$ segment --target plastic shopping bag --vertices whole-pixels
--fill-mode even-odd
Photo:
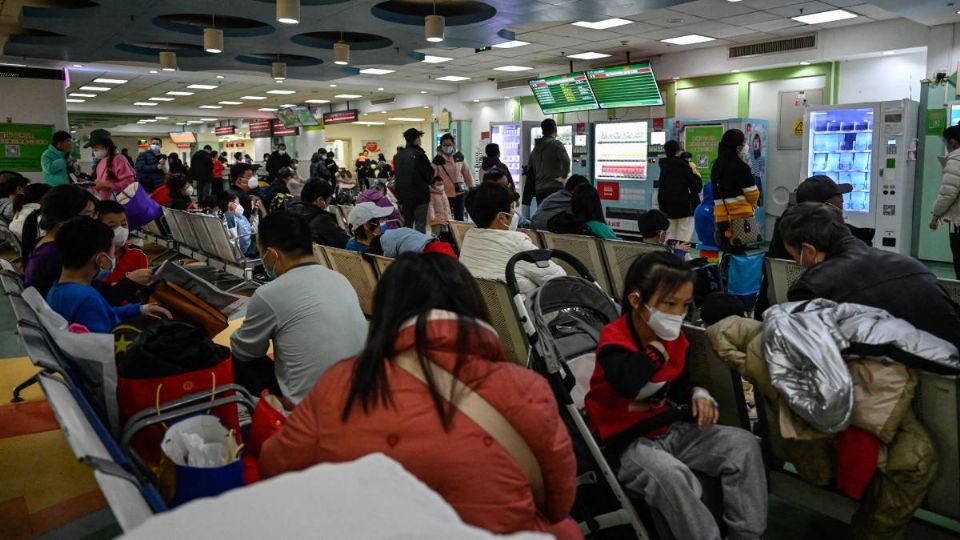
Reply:
[[[201,415],[186,419],[175,424],[166,431],[161,446],[165,460],[173,465],[173,479],[171,487],[169,467],[161,474],[168,482],[161,481],[162,489],[175,506],[203,497],[215,496],[244,485],[243,469],[240,459],[241,446],[236,441],[235,436],[222,425],[218,417],[210,415]],[[174,496],[169,497],[171,490]]]

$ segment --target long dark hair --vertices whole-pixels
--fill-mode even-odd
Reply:
[[[633,292],[638,292],[643,303],[647,303],[656,291],[664,289],[667,294],[671,294],[687,283],[693,282],[693,274],[688,264],[673,253],[665,251],[661,252],[653,252],[640,256],[633,262],[626,275],[622,301],[622,315],[631,314],[633,309],[630,304],[629,297]]]
[[[579,185],[572,193],[571,208],[573,214],[580,220],[585,222],[590,221],[597,221],[604,222],[605,220],[601,203],[597,190],[588,183]]]
[[[79,215],[91,200],[95,200],[91,194],[76,186],[69,184],[52,187],[40,200],[40,209],[33,212],[26,219],[22,233],[22,246],[21,257],[25,261],[33,251],[39,239],[39,232],[41,228],[49,233],[61,224],[70,219]]]
[[[12,199],[13,203],[13,209],[14,213],[19,213],[26,204],[34,203],[38,203],[47,192],[53,187],[48,184],[42,183],[33,183],[27,185],[24,189],[22,194],[14,195]]]
[[[711,180],[716,182],[726,168],[732,163],[736,161],[742,162],[738,149],[746,143],[746,138],[743,132],[738,129],[729,129],[723,135],[718,146],[718,155],[712,166],[711,173]]]
[[[388,406],[393,404],[391,392],[386,380],[386,363],[396,355],[395,342],[402,325],[411,318],[416,317],[415,348],[420,365],[425,374],[433,403],[445,429],[449,429],[453,406],[448,400],[453,400],[454,396],[442,396],[433,379],[427,347],[427,318],[430,310],[444,310],[458,314],[456,350],[457,356],[452,374],[456,378],[468,352],[477,349],[479,342],[477,328],[471,319],[489,323],[488,312],[476,282],[463,265],[446,255],[406,253],[397,258],[388,268],[379,282],[373,297],[373,314],[370,323],[366,346],[358,357],[348,397],[342,413],[342,421],[347,420],[356,401],[360,402],[364,414],[378,405]]]

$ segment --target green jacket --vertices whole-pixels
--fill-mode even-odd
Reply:
[[[43,153],[41,157],[41,166],[43,173],[43,178],[44,182],[50,185],[55,186],[69,183],[67,163],[67,155],[52,145],[50,145]]]

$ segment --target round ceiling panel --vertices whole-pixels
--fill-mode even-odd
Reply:
[[[305,33],[292,37],[292,41],[300,45],[325,49],[333,49],[335,43],[341,39],[345,42],[349,44],[352,50],[371,50],[389,47],[393,45],[393,41],[389,38],[372,34],[353,32],[346,32],[324,31]]]
[[[412,25],[423,25],[425,16],[434,14],[444,16],[446,25],[453,26],[472,24],[487,20],[495,16],[497,12],[495,8],[483,2],[472,0],[458,0],[439,2],[435,2],[431,0],[389,0],[375,5],[370,11],[377,17],[389,22]]]
[[[210,14],[171,14],[155,17],[153,21],[155,25],[166,30],[196,35],[202,35],[204,27],[213,27],[223,30],[225,36],[232,37],[257,36],[269,34],[275,30],[271,25],[255,20],[241,17]]]
[[[206,52],[201,45],[169,42],[129,42],[116,45],[119,50],[126,52],[143,55],[156,55],[164,51],[171,51],[184,58],[191,57],[196,57],[211,56],[211,53]]]
[[[261,66],[269,66],[276,62],[284,62],[290,67],[294,67],[313,66],[322,64],[323,60],[309,56],[289,54],[267,53],[257,53],[255,54],[248,54],[237,56],[236,60],[240,62]]]

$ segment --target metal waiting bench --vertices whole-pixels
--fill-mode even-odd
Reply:
[[[529,361],[529,345],[513,303],[513,299],[505,282],[478,278],[476,279],[481,295],[485,302],[492,325],[501,339],[507,358],[512,362],[522,366],[527,366]]]
[[[372,306],[374,294],[378,280],[378,276],[373,264],[364,258],[364,255],[354,251],[324,246],[315,245],[315,252],[319,249],[331,269],[345,276],[354,288],[358,296],[363,313],[368,316],[372,315]]]
[[[613,294],[608,271],[600,247],[600,241],[597,237],[542,232],[544,247],[546,249],[563,251],[572,255],[581,261],[591,271],[604,292],[608,294]],[[576,271],[562,261],[557,261],[569,275],[577,275]]]

